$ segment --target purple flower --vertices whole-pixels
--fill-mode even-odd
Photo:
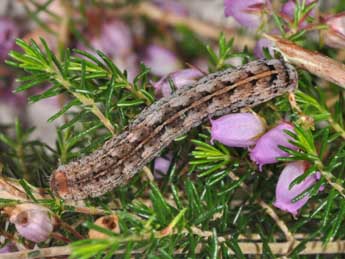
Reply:
[[[18,28],[14,22],[6,18],[0,18],[0,58],[4,60],[7,56],[9,51],[15,47],[15,41],[19,34],[19,32]]]
[[[90,43],[92,47],[103,52],[108,55],[114,58],[117,57],[124,58],[132,52],[133,44],[132,35],[129,27],[123,22],[119,20],[113,20],[103,24],[99,35],[90,40]]]
[[[264,48],[268,48],[269,52],[273,57],[274,53],[274,52],[272,48],[274,45],[274,44],[271,40],[264,38],[261,39],[256,42],[256,44],[254,50],[254,55],[258,58],[264,58],[264,54],[263,50]]]
[[[34,242],[42,242],[48,239],[53,230],[53,220],[49,214],[49,210],[44,207],[34,204],[18,204],[15,208],[11,209],[7,209],[7,212],[10,216],[10,222],[14,224],[19,234],[25,238]]]
[[[223,116],[215,120],[211,120],[211,137],[212,141],[216,140],[225,145],[232,147],[241,147],[245,148],[251,146],[255,144],[256,140],[260,135],[264,133],[265,129],[265,125],[261,119],[257,115],[250,113],[234,113],[227,115]]]
[[[145,54],[144,63],[149,67],[150,67],[152,74],[156,75],[157,76],[164,76],[168,74],[176,71],[180,69],[181,65],[181,64],[177,57],[174,53],[167,49],[158,45],[150,45],[146,50]]]
[[[262,171],[262,166],[266,164],[270,164],[278,162],[276,158],[289,156],[287,153],[278,147],[283,146],[292,149],[297,150],[297,147],[290,143],[289,141],[294,139],[288,135],[285,131],[289,131],[294,132],[293,126],[288,123],[284,122],[275,127],[259,138],[254,148],[250,151],[250,159],[259,165],[259,170]]]
[[[299,1],[299,3],[302,3],[303,0],[288,0],[283,6],[281,12],[282,15],[291,22],[293,21],[295,15],[295,11],[296,7],[297,6],[296,1]],[[315,9],[311,9],[313,10],[310,10],[307,16],[302,18],[299,25],[300,28],[303,28],[307,26],[307,21],[306,23],[305,19],[308,15],[313,17],[316,13]],[[305,2],[306,6],[318,1],[312,0],[306,0]]]
[[[1,248],[0,249],[0,254],[5,253],[9,253],[13,252],[18,251],[18,249],[16,245],[14,243],[10,242],[8,243],[4,246]]]
[[[176,88],[180,88],[189,84],[193,83],[199,78],[203,75],[199,70],[195,69],[184,69],[175,72],[163,77],[157,82],[153,84],[157,96],[167,96],[171,95],[172,91],[169,81],[170,78],[173,82]]]
[[[263,9],[270,3],[265,0],[224,0],[225,10],[225,16],[231,16],[238,22],[242,25],[253,29],[257,29],[261,23],[261,18]]]
[[[295,7],[296,9],[296,4],[294,0],[289,0],[282,6],[281,13],[285,15],[291,19],[294,17]]]
[[[153,3],[157,6],[164,11],[173,13],[174,14],[181,16],[188,16],[189,14],[189,13],[185,6],[175,0],[154,0]]]
[[[157,157],[154,161],[154,176],[156,179],[160,179],[165,175],[167,174],[171,164],[172,158],[172,153],[168,153],[165,157]]]
[[[94,36],[90,39],[90,44],[94,50],[99,50],[103,52],[110,57],[120,70],[126,70],[128,74],[128,79],[131,83],[139,71],[139,62],[137,57],[133,51],[133,39],[132,34],[129,27],[123,22],[115,19],[110,21],[103,24],[100,31],[100,35]],[[77,47],[81,49],[87,49],[82,45]],[[92,49],[91,53],[96,54],[93,50]]]
[[[299,195],[312,186],[320,177],[320,173],[318,172],[308,176],[305,180],[289,189],[289,187],[292,181],[304,173],[306,169],[307,165],[305,161],[298,161],[296,162],[288,163],[283,170],[279,178],[276,188],[276,201],[272,204],[276,207],[284,211],[286,211],[296,216],[300,208],[304,206],[310,197],[307,195],[301,199],[293,203],[292,201],[295,197]]]
[[[333,16],[325,17],[324,22],[329,26],[327,30],[323,31],[323,37],[325,44],[331,47],[338,48],[345,48],[345,12],[343,12]]]

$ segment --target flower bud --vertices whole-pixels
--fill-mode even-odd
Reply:
[[[115,233],[120,233],[119,220],[117,216],[118,215],[106,215],[108,216],[103,216],[97,219],[94,223],[96,225],[109,230]],[[89,238],[94,239],[105,239],[109,237],[109,236],[103,233],[96,231],[98,230],[91,229],[88,234]]]
[[[14,22],[6,18],[0,18],[0,58],[4,60],[7,56],[9,51],[15,47],[15,41],[19,34],[19,30]]]
[[[171,164],[172,158],[172,153],[168,153],[165,157],[161,156],[162,157],[157,157],[154,161],[154,176],[156,179],[160,179],[164,177],[163,176],[167,174]]]
[[[307,195],[301,199],[293,203],[292,200],[299,195],[312,186],[320,177],[320,173],[318,172],[308,176],[301,183],[294,185],[290,190],[289,187],[293,180],[300,176],[305,172],[307,165],[306,161],[298,161],[296,162],[288,163],[283,170],[279,178],[278,182],[276,186],[276,201],[272,204],[276,207],[284,211],[286,211],[296,216],[298,212],[298,210],[306,204],[310,197]]]
[[[345,12],[341,12],[343,13],[335,14],[337,15],[327,17],[324,22],[328,25],[328,29],[323,31],[322,30],[322,34],[325,44],[331,47],[336,48],[345,48]]]
[[[158,45],[151,45],[146,49],[145,56],[143,62],[151,69],[151,73],[157,76],[164,76],[168,74],[176,71],[180,69],[181,65],[181,64],[176,55],[171,51],[165,48]]]
[[[215,120],[211,120],[211,139],[212,141],[216,140],[230,147],[241,147],[245,148],[255,144],[256,140],[260,135],[264,133],[265,129],[265,125],[263,121],[256,115],[251,113],[234,113],[227,115],[223,116]]]
[[[176,88],[180,88],[189,84],[193,83],[199,78],[203,75],[199,70],[192,68],[194,69],[186,69],[175,72],[163,77],[157,82],[153,84],[155,91],[158,96],[167,96],[171,95],[172,91],[169,81],[169,79],[173,81],[174,85]]]
[[[249,28],[256,29],[260,26],[263,10],[269,3],[269,1],[263,0],[224,0],[225,10],[225,16],[231,16],[240,24]]]
[[[29,240],[35,242],[42,242],[48,239],[53,230],[53,219],[50,217],[48,209],[39,205],[33,204],[18,204],[14,208],[8,207],[4,209],[6,214],[10,215],[10,222],[15,224],[16,229],[20,235]]]
[[[297,150],[297,147],[289,142],[294,139],[284,131],[289,131],[294,132],[293,126],[288,123],[284,122],[275,127],[259,138],[254,148],[250,151],[250,159],[259,165],[259,170],[262,171],[262,166],[266,164],[270,164],[278,162],[276,158],[289,156],[287,155],[289,154],[282,150],[279,146],[283,146],[292,149]]]

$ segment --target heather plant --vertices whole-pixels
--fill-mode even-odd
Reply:
[[[167,258],[322,258],[327,253],[332,258],[342,258],[345,253],[345,192],[344,185],[345,159],[344,90],[345,83],[344,48],[345,1],[313,1],[225,0],[221,15],[228,18],[231,25],[209,24],[192,15],[182,1],[105,1],[29,0],[19,1],[31,26],[19,28],[22,20],[10,15],[0,20],[1,74],[4,79],[0,87],[0,103],[15,102],[14,108],[20,116],[9,123],[0,120],[0,225],[1,258]],[[206,74],[242,65],[263,56],[267,59],[277,58],[294,65],[298,71],[298,89],[293,93],[282,96],[253,108],[245,108],[235,113],[214,118],[176,139],[127,183],[99,197],[79,201],[63,200],[50,189],[49,178],[55,168],[93,152],[108,140],[124,131],[142,110],[163,97],[167,98],[177,89],[189,86]],[[56,142],[52,145],[42,141],[40,127],[34,128],[24,110],[33,103],[54,100],[55,109],[43,123],[57,122],[50,132]],[[28,104],[22,102],[23,97],[27,98]],[[322,72],[328,65],[333,68]],[[36,131],[39,137],[32,138]]]

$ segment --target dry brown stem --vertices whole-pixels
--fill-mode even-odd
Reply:
[[[321,54],[315,51],[311,51],[303,48],[296,44],[292,42],[278,37],[273,35],[267,35],[266,33],[265,37],[266,37],[274,42],[275,46],[282,54],[286,60],[292,64],[302,68],[319,77],[345,88],[345,65],[335,60]]]

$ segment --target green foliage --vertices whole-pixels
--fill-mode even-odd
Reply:
[[[39,186],[46,186],[47,184],[46,180],[49,172],[52,170],[56,162],[56,156],[53,149],[41,142],[36,140],[30,140],[30,135],[35,128],[25,130],[17,119],[14,127],[15,131],[15,136],[13,137],[0,132],[0,143],[3,147],[0,145],[0,164],[4,165],[3,173],[14,178],[22,178],[27,180],[31,180],[35,179],[36,184]],[[5,148],[6,152],[2,151]]]
[[[236,54],[233,50],[234,38],[232,38],[228,40],[226,39],[223,33],[219,36],[218,44],[218,48],[219,48],[217,53],[212,49],[210,45],[207,45],[206,47],[209,57],[210,65],[211,63],[210,71],[215,71],[220,70],[231,66],[226,62],[230,59],[234,57],[240,57],[244,59],[244,61],[249,60],[249,55],[244,52],[236,52]]]
[[[33,191],[35,186],[47,187],[49,175],[58,163],[65,163],[93,151],[113,135],[121,132],[144,107],[155,101],[152,88],[148,82],[149,69],[142,65],[140,74],[131,83],[127,78],[126,72],[121,70],[103,53],[98,51],[94,54],[79,50],[64,49],[57,57],[42,38],[41,43],[17,41],[20,51],[12,51],[7,64],[25,72],[18,80],[17,92],[24,92],[34,88],[41,92],[28,99],[33,102],[63,94],[66,102],[57,113],[51,116],[49,123],[63,116],[64,122],[57,130],[56,147],[52,148],[29,138],[33,129],[26,129],[17,121],[13,128],[2,130],[0,134],[0,168],[4,175],[19,179],[18,184],[26,193],[29,201],[46,206],[67,225],[73,225],[74,229],[83,239],[59,225],[56,231],[71,241],[72,258],[84,259],[95,258],[114,258],[115,253],[126,259],[134,255],[145,258],[246,258],[240,246],[244,237],[257,233],[263,245],[263,258],[275,258],[268,243],[285,240],[284,234],[276,223],[258,201],[264,201],[270,206],[274,199],[275,186],[284,163],[304,159],[309,165],[308,170],[290,184],[290,188],[316,172],[320,172],[320,181],[292,200],[296,201],[308,195],[312,197],[295,220],[286,213],[274,210],[292,233],[304,233],[305,237],[288,256],[296,259],[308,241],[318,238],[324,243],[345,238],[343,233],[345,210],[344,193],[337,186],[343,187],[345,150],[344,109],[343,91],[330,86],[332,96],[337,97],[337,102],[328,104],[325,89],[314,87],[316,78],[304,71],[299,71],[299,89],[295,95],[298,108],[290,106],[287,98],[283,97],[254,109],[272,126],[287,117],[295,126],[295,133],[288,132],[299,151],[280,147],[291,155],[280,159],[279,163],[266,166],[261,173],[248,157],[248,150],[229,148],[217,142],[211,144],[208,127],[200,127],[176,140],[169,148],[174,157],[167,176],[155,183],[139,174],[127,184],[101,197],[88,200],[82,205],[91,210],[96,207],[106,214],[118,214],[121,232],[117,234],[93,224],[96,216],[90,214],[81,214],[78,206],[59,199],[50,194],[49,187],[42,190],[48,195],[44,199],[36,198]],[[183,26],[177,29],[181,36],[179,50],[189,53],[192,58],[208,53],[210,72],[231,67],[229,59],[240,56],[244,64],[253,57],[246,51],[240,52],[234,48],[235,38],[227,39],[221,34],[216,47],[205,46]],[[296,41],[305,40],[306,30],[297,30],[300,21],[312,7],[305,7],[305,1],[298,1],[293,24],[295,32],[288,34],[281,16],[272,15],[283,37]],[[41,4],[35,3],[37,10],[30,13],[31,18],[43,26],[38,19],[38,14],[46,11],[52,0]],[[90,228],[110,236],[106,239],[98,240],[87,239],[87,233]],[[0,207],[15,205],[19,200],[0,199]],[[91,1],[97,7],[114,7],[102,1]],[[50,243],[40,245],[61,245],[64,241],[52,239]],[[5,221],[0,221],[1,226],[5,229]],[[6,232],[15,232],[6,227]]]
[[[28,74],[17,79],[21,84],[16,90],[16,92],[26,91],[34,87],[49,84],[49,88],[39,94],[30,97],[29,102],[35,102],[61,94],[67,94],[69,100],[61,109],[48,120],[52,121],[64,115],[68,122],[60,127],[58,143],[61,161],[67,161],[81,154],[90,152],[111,136],[125,127],[130,119],[142,109],[142,105],[149,104],[154,101],[154,97],[147,89],[146,75],[150,71],[143,65],[142,70],[132,83],[128,82],[125,72],[121,72],[111,60],[99,51],[97,57],[80,50],[74,50],[75,55],[71,55],[70,50],[66,49],[61,62],[48,47],[46,42],[41,38],[42,50],[36,42],[32,41],[29,44],[21,40],[17,40],[17,44],[22,48],[23,52],[12,51],[9,55],[13,58],[7,64],[24,70]],[[103,128],[107,128],[108,132],[99,131]],[[77,153],[70,153],[74,149],[78,149]]]

